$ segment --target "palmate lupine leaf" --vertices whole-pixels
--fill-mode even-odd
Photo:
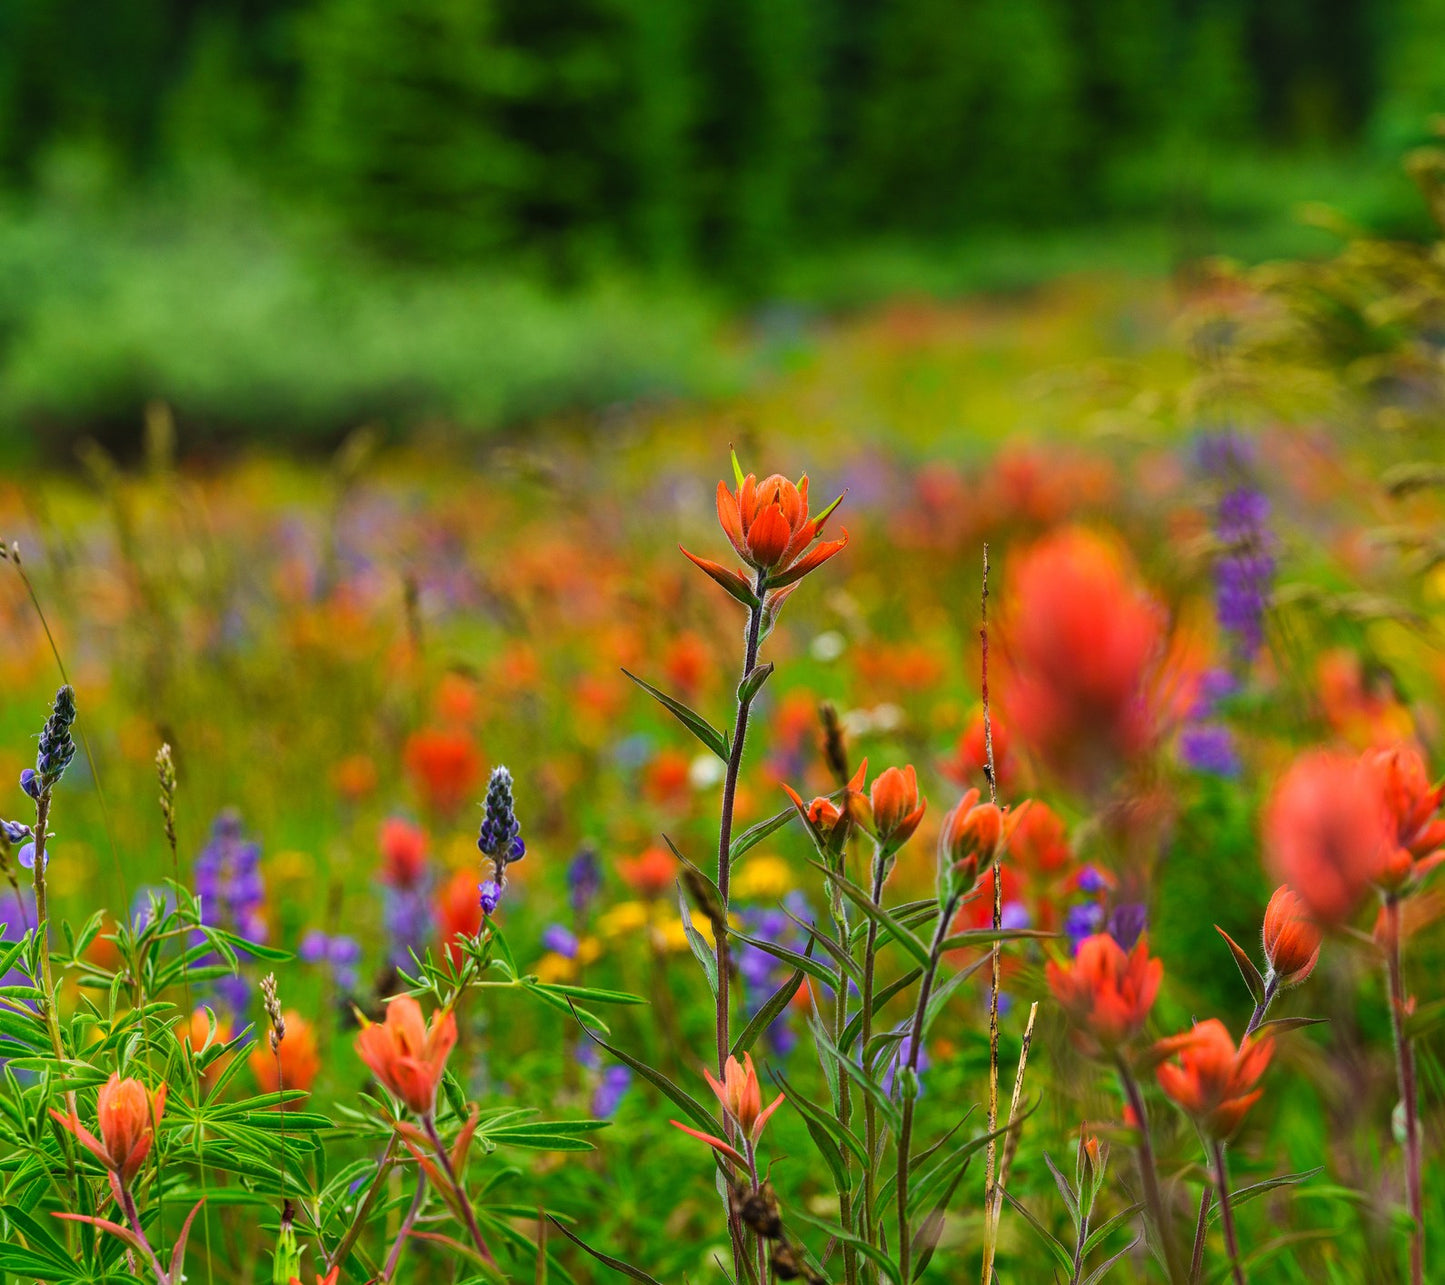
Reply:
[[[671,713],[709,749],[726,763],[730,757],[731,747],[725,735],[700,715],[685,705],[641,679],[624,668],[623,673]]]

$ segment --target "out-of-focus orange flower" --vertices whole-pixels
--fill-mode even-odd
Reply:
[[[939,860],[952,868],[954,876],[964,888],[971,887],[981,871],[991,866],[1002,844],[1004,832],[1004,815],[992,802],[980,802],[980,792],[976,788],[968,791],[956,806],[945,817],[939,837]]]
[[[86,962],[100,969],[110,972],[119,970],[123,962],[121,954],[113,935],[117,929],[114,921],[107,915],[100,930],[85,949],[83,956]]]
[[[352,803],[359,802],[374,791],[378,783],[378,772],[372,759],[366,754],[354,754],[344,758],[334,765],[331,775],[332,786],[341,797]]]
[[[958,783],[966,786],[981,778],[986,780],[986,769],[988,761],[986,728],[981,708],[974,715],[959,739],[954,755],[945,766],[946,773]],[[1000,789],[1006,788],[1014,777],[1014,764],[1009,752],[1011,737],[1004,722],[991,712],[989,721],[993,744],[996,781]]]
[[[717,510],[720,524],[740,557],[766,577],[765,589],[781,590],[795,584],[846,546],[848,537],[845,529],[838,540],[815,543],[828,517],[841,501],[841,496],[816,517],[809,516],[808,480],[805,474],[796,485],[777,473],[759,482],[751,473],[742,479],[735,494],[721,481],[717,489]],[[698,557],[683,549],[683,553],[731,594],[746,602],[753,600],[754,589],[750,579],[739,572]]]
[[[644,772],[644,791],[650,799],[661,805],[678,807],[686,803],[689,796],[691,762],[686,754],[674,749],[663,749],[654,756]]]
[[[433,701],[436,716],[444,723],[463,726],[470,726],[476,719],[480,703],[477,685],[475,681],[462,674],[452,671],[445,674],[438,685]]]
[[[1411,740],[1414,735],[1414,721],[1408,709],[1400,702],[1387,672],[1367,678],[1359,656],[1349,649],[1337,649],[1325,653],[1319,658],[1316,668],[1317,689],[1326,717],[1337,734],[1356,748],[1378,747]]]
[[[282,1015],[287,1033],[274,1054],[267,1041],[258,1041],[248,1058],[248,1064],[262,1092],[271,1093],[287,1090],[309,1090],[320,1070],[320,1061],[314,1028],[297,1010],[288,1010]]]
[[[1111,935],[1102,932],[1083,939],[1071,963],[1047,962],[1046,973],[1050,990],[1078,1028],[1083,1046],[1090,1051],[1112,1051],[1135,1037],[1141,1031],[1153,1005],[1163,974],[1162,960],[1149,958],[1146,934],[1142,934],[1127,955]]]
[[[705,641],[697,632],[688,631],[678,635],[669,645],[665,655],[663,667],[671,685],[689,699],[696,694],[708,672],[711,662],[711,654]]]
[[[442,887],[436,901],[435,912],[443,950],[447,953],[454,966],[459,965],[463,956],[460,939],[474,937],[481,929],[484,917],[480,901],[479,884],[474,872],[464,869],[454,873]]]
[[[117,1071],[99,1090],[97,1105],[97,1124],[100,1135],[99,1139],[81,1124],[74,1113],[67,1114],[52,1108],[50,1114],[124,1184],[128,1183],[142,1165],[152,1146],[156,1129],[164,1113],[167,1091],[164,1083],[152,1094],[138,1078],[121,1078]]]
[[[1161,1089],[1211,1138],[1223,1141],[1234,1133],[1248,1110],[1264,1092],[1254,1087],[1267,1067],[1274,1048],[1269,1036],[1247,1037],[1237,1049],[1226,1028],[1217,1018],[1195,1024],[1191,1031],[1159,1041],[1155,1050],[1166,1057],[1177,1057],[1179,1062],[1163,1061],[1156,1072]]]
[[[426,1118],[434,1111],[436,1094],[450,1053],[457,1040],[455,1016],[449,1008],[435,1013],[429,1026],[424,1022],[421,1007],[413,997],[402,994],[389,1003],[384,1024],[369,1023],[356,1035],[355,1046],[358,1055],[378,1079],[416,1115]]]
[[[379,846],[383,861],[383,880],[393,886],[401,888],[415,887],[426,872],[428,837],[425,830],[399,817],[392,817],[383,822],[379,835]]]
[[[481,757],[470,735],[460,729],[426,728],[415,732],[408,738],[403,751],[404,764],[416,788],[431,809],[446,814],[454,813],[461,807],[478,782],[482,766]]]
[[[1271,897],[1264,916],[1262,933],[1264,954],[1281,987],[1293,987],[1303,982],[1313,970],[1318,960],[1322,942],[1322,930],[1311,918],[1302,900],[1286,885],[1280,885]]]
[[[785,1100],[782,1093],[764,1109],[761,1102],[761,1091],[756,1071],[749,1053],[745,1053],[741,1064],[732,1055],[727,1059],[722,1082],[705,1069],[703,1074],[722,1105],[726,1118],[736,1126],[747,1143],[750,1152],[756,1147],[767,1121]],[[746,1167],[747,1161],[737,1150],[721,1139],[672,1120],[672,1124],[684,1132],[705,1142],[739,1165]]]
[[[1011,569],[1010,608],[1002,630],[1007,662],[1003,698],[1013,729],[1055,769],[1067,776],[1093,778],[1110,760],[1130,759],[1149,747],[1157,735],[1153,681],[1165,651],[1165,616],[1159,605],[1144,591],[1124,553],[1100,535],[1078,528],[1065,528],[1046,537],[1018,555]]]
[[[197,1007],[188,1019],[180,1019],[173,1028],[179,1042],[188,1045],[193,1056],[205,1051],[212,1032],[212,1017],[204,1007]],[[231,1055],[212,1059],[201,1075],[202,1087],[210,1086],[231,1061]],[[228,1043],[232,1035],[232,1027],[224,1018],[216,1016],[212,1046]]]
[[[640,895],[652,898],[660,896],[669,889],[677,877],[678,865],[676,857],[666,848],[654,845],[647,848],[636,857],[619,861],[618,869],[624,881]]]
[[[1299,756],[1276,786],[1264,814],[1263,832],[1266,863],[1273,874],[1296,892],[1313,918],[1325,925],[1338,925],[1351,916],[1381,872],[1391,849],[1377,788],[1356,758],[1334,752],[1314,750]]]
[[[1047,804],[1037,800],[1027,800],[1012,811],[1009,816],[1008,841],[1010,860],[1035,877],[1054,875],[1068,867],[1073,860],[1063,821]]]
[[[917,828],[926,810],[926,802],[920,801],[915,769],[910,765],[903,768],[889,767],[875,778],[866,797],[850,788],[849,803],[855,819],[868,830],[885,849],[896,850],[904,844]]]
[[[338,1285],[340,1268],[339,1264],[333,1267],[324,1277],[317,1273],[315,1285]],[[305,1285],[297,1277],[291,1276],[287,1285]]]
[[[1366,751],[1362,761],[1364,769],[1376,784],[1384,811],[1386,826],[1395,849],[1386,860],[1380,882],[1389,888],[1398,889],[1411,877],[1438,863],[1445,855],[1439,851],[1445,843],[1445,819],[1438,815],[1445,789],[1445,784],[1431,785],[1422,755],[1414,745],[1397,745],[1391,748]]]

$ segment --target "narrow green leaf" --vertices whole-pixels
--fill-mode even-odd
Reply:
[[[1300,1184],[1323,1172],[1323,1165],[1309,1170],[1286,1174],[1258,1182],[1230,1193],[1231,1208],[1236,1208],[1282,1187]],[[1217,1221],[1220,1214],[1220,1206],[1216,1203],[1212,1207],[1209,1215],[1211,1222]]]
[[[685,936],[692,953],[702,969],[712,995],[716,999],[719,987],[718,965],[711,946],[694,925],[685,893],[679,882],[678,891],[678,903]]]
[[[1053,1254],[1066,1273],[1071,1273],[1074,1265],[1071,1251],[1064,1246],[1021,1201],[1016,1198],[1005,1188],[1001,1186],[997,1189],[1014,1210],[1022,1215],[1036,1235]]]
[[[829,878],[864,915],[873,920],[906,950],[920,966],[927,966],[929,959],[929,949],[916,935],[898,921],[888,910],[874,903],[868,893],[846,878],[831,871],[821,862],[811,861],[813,865]]]
[[[834,1239],[851,1247],[877,1266],[890,1281],[899,1282],[901,1275],[899,1267],[888,1255],[837,1224],[808,1213],[797,1207],[789,1209],[789,1221],[798,1221],[822,1231]]]
[[[667,709],[708,748],[724,762],[728,761],[731,748],[724,734],[701,716],[680,702],[641,679],[624,668],[622,672]]]
[[[1246,951],[1232,939],[1222,927],[1215,925],[1217,931],[1224,940],[1233,956],[1239,971],[1256,1005],[1262,1003],[1265,995],[1265,983],[1258,970]]]
[[[791,803],[787,808],[752,826],[734,838],[730,846],[730,859],[735,862],[745,853],[785,826],[798,815]]]
[[[736,695],[739,705],[750,704],[775,669],[775,664],[771,661],[759,666],[755,666],[739,684]]]
[[[682,1110],[696,1126],[716,1135],[720,1130],[718,1122],[709,1111],[662,1073],[650,1067],[631,1055],[599,1038],[582,1020],[575,1007],[573,1011],[584,1033],[596,1044],[649,1081]]]
[[[645,1285],[662,1285],[655,1278],[633,1266],[593,1248],[570,1230],[553,1215],[547,1214],[548,1222],[566,1237],[589,1255],[609,1268]]]

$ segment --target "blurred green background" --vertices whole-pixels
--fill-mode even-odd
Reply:
[[[1374,231],[1422,234],[1426,217],[1398,163],[1445,95],[1445,0],[137,0],[98,6],[78,0],[6,0],[0,7],[0,444],[15,452],[65,451],[81,432],[113,444],[137,440],[145,402],[168,400],[192,441],[249,435],[332,440],[363,418],[406,427],[431,418],[478,431],[539,413],[652,393],[718,391],[739,380],[739,350],[760,330],[904,292],[1018,288],[1069,270],[1162,273],[1204,255],[1270,256],[1324,251],[1330,238],[1295,217],[1300,201],[1323,200]]]

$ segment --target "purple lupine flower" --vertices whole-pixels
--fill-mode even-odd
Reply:
[[[1142,903],[1120,903],[1110,913],[1107,923],[1107,932],[1125,952],[1131,951],[1147,926],[1147,909]]]
[[[1077,953],[1078,948],[1083,939],[1098,933],[1104,921],[1104,912],[1102,907],[1094,901],[1074,904],[1066,909],[1063,921],[1063,929],[1070,943],[1071,953]]]
[[[361,958],[361,948],[354,938],[343,935],[329,936],[322,931],[312,929],[304,935],[298,947],[298,957],[302,962],[327,965],[330,971],[332,983],[337,989],[346,992],[354,991],[357,983],[356,966]]]
[[[35,863],[36,843],[27,841],[20,849],[17,855],[18,863],[26,869],[33,869]],[[44,857],[44,865],[47,870],[50,858],[50,851],[48,845]]]
[[[248,940],[264,942],[268,933],[263,913],[265,890],[260,868],[260,850],[258,845],[244,839],[241,820],[237,812],[226,810],[216,817],[209,842],[196,859],[194,869],[195,889],[201,908],[201,922],[208,926],[224,928]],[[215,989],[223,1004],[233,1013],[242,1013],[249,995],[249,986],[243,977],[234,976],[216,981]],[[201,962],[214,962],[214,955]]]
[[[1275,570],[1272,535],[1269,530],[1270,501],[1252,479],[1252,452],[1247,442],[1236,433],[1228,430],[1203,438],[1197,456],[1204,471],[1222,482],[1225,488],[1215,509],[1215,537],[1221,550],[1214,567],[1216,616],[1223,632],[1230,637],[1235,659],[1241,664],[1250,662],[1263,644],[1265,614]]]
[[[632,1072],[626,1065],[614,1064],[605,1068],[593,1095],[591,1103],[591,1113],[596,1118],[602,1119],[609,1118],[615,1113],[632,1082]]]
[[[506,766],[499,766],[491,773],[477,845],[479,850],[494,861],[499,880],[503,877],[506,865],[525,856],[526,848],[521,836],[521,828],[515,813],[512,776]]]
[[[1077,880],[1077,885],[1080,891],[1091,894],[1099,893],[1106,890],[1109,884],[1105,876],[1092,865],[1085,865],[1080,871]]]
[[[33,837],[33,828],[29,825],[14,821],[0,820],[0,836],[8,846],[18,845]]]
[[[579,915],[585,914],[591,903],[601,890],[601,870],[595,850],[589,845],[585,845],[577,853],[567,867],[567,881],[569,889],[569,900],[574,911]]]
[[[430,895],[430,880],[424,877],[415,883],[404,887],[391,884],[383,886],[383,923],[388,939],[390,963],[398,967],[409,966],[413,952],[419,956],[433,936],[433,919]]]
[[[76,746],[71,733],[77,714],[74,691],[67,683],[58,690],[50,713],[39,737],[35,767],[22,770],[19,783],[23,791],[37,801],[48,794],[59,781],[76,753]]]
[[[745,1006],[750,1017],[759,1011],[790,972],[787,966],[765,950],[747,943],[739,943],[734,958],[743,985]],[[803,948],[802,934],[781,907],[744,909],[740,914],[748,935],[780,945]],[[796,1034],[788,1024],[786,1011],[774,1020],[767,1032],[769,1043],[778,1055],[785,1056],[797,1042]],[[784,904],[797,918],[806,919],[810,908],[800,892],[788,893]]]
[[[1229,778],[1240,776],[1242,769],[1233,734],[1227,726],[1219,723],[1198,723],[1186,727],[1180,734],[1179,751],[1182,762],[1195,772]]]
[[[544,929],[541,940],[544,948],[568,959],[575,958],[579,944],[577,936],[563,925],[554,923]]]

